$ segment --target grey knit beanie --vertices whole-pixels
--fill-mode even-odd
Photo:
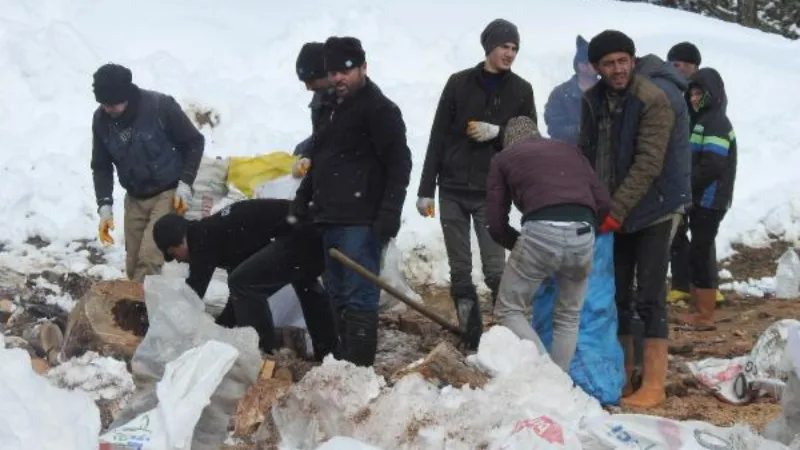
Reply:
[[[509,120],[506,126],[503,138],[503,147],[506,148],[511,146],[518,142],[532,137],[536,137],[540,135],[537,124],[528,116],[517,116]]]
[[[514,43],[518,48],[520,44],[520,36],[517,27],[512,23],[503,19],[495,19],[486,26],[480,36],[480,42],[487,55],[492,52],[495,48],[510,42]]]

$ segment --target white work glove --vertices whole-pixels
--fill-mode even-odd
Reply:
[[[192,195],[192,191],[190,186],[184,182],[180,181],[176,189],[174,196],[173,205],[175,210],[177,214],[182,216],[189,209],[189,205]]]
[[[470,121],[467,127],[467,133],[470,138],[479,142],[483,142],[488,141],[497,137],[501,127],[486,122]]]
[[[309,169],[311,165],[311,159],[304,157],[297,160],[292,167],[292,176],[295,178],[303,178],[307,174]]]
[[[98,229],[99,238],[104,245],[114,245],[114,240],[111,233],[114,229],[113,211],[111,205],[104,205],[99,208],[98,212],[100,217],[100,221]]]
[[[417,201],[416,206],[419,213],[424,217],[434,217],[435,213],[435,208],[434,199],[430,198],[420,197]]]

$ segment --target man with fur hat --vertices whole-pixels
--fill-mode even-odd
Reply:
[[[614,247],[616,298],[619,320],[618,334],[625,353],[625,367],[628,384],[634,366],[633,325],[640,320],[644,326],[644,371],[642,386],[632,394],[633,389],[627,385],[621,402],[627,407],[654,408],[665,401],[668,327],[665,284],[669,259],[670,237],[677,217],[675,213],[686,201],[684,196],[670,191],[671,182],[685,176],[685,169],[676,163],[664,164],[676,120],[668,96],[645,76],[635,73],[635,45],[628,36],[616,30],[607,30],[592,38],[588,50],[589,59],[602,80],[585,93],[583,101],[579,145],[600,178],[611,194],[611,208],[599,227],[601,233],[614,232]]]
[[[551,355],[554,362],[566,372],[569,368],[577,344],[579,320],[592,267],[597,220],[608,212],[609,193],[599,180],[578,147],[560,140],[542,138],[534,122],[527,115],[510,119],[504,134],[504,150],[492,159],[490,168],[487,199],[488,231],[496,241],[512,252],[501,281],[495,312],[496,322],[507,327],[519,337],[533,341],[544,352],[545,348],[525,316],[525,312],[540,284],[548,277],[556,277],[559,291],[553,314],[553,342]],[[512,203],[523,213],[521,233],[509,225],[509,214]]]
[[[330,256],[326,250],[336,248],[373,273],[378,273],[382,248],[398,233],[412,164],[410,151],[406,142],[406,129],[400,108],[382,93],[378,86],[368,77],[365,53],[359,40],[352,37],[330,37],[324,45],[325,68],[337,94],[330,114],[326,115],[315,134],[311,150],[314,160],[307,175],[303,179],[292,205],[292,214],[298,218],[310,215],[322,231],[326,268],[323,278],[338,313],[343,351],[343,358],[358,365],[369,366],[373,364],[377,346],[379,288]]]
[[[417,209],[422,216],[433,216],[436,185],[440,188],[439,195],[440,217],[451,274],[451,296],[455,304],[460,325],[467,330],[465,342],[469,348],[476,349],[483,329],[478,295],[472,280],[472,261],[470,225],[474,222],[483,268],[484,280],[491,291],[494,302],[505,265],[505,250],[492,240],[486,229],[486,181],[492,157],[502,150],[502,132],[508,120],[516,116],[529,116],[536,124],[537,118],[532,85],[510,70],[520,46],[520,35],[515,25],[503,19],[497,19],[488,24],[479,37],[486,56],[479,64],[450,76],[442,92],[432,126],[418,192]]]
[[[298,55],[296,63],[296,73],[300,81],[304,83],[307,90],[313,92],[312,100],[308,106],[311,112],[312,135],[307,138],[295,147],[294,155],[301,157],[293,168],[293,176],[300,178],[306,173],[311,162],[309,153],[313,136],[313,132],[317,130],[326,111],[330,112],[331,99],[334,93],[327,76],[324,66],[324,44],[320,42],[309,42],[304,44]]]
[[[132,73],[128,68],[112,63],[101,66],[94,74],[94,94],[99,106],[94,113],[92,127],[93,143],[91,165],[98,211],[100,217],[99,234],[102,242],[108,245],[115,243],[109,232],[114,229],[113,206],[114,169],[121,185],[126,191],[124,206],[124,223],[126,258],[126,272],[129,279],[142,283],[146,275],[158,273],[165,260],[152,239],[153,224],[160,217],[174,210],[180,214],[185,213],[192,195],[191,186],[195,179],[204,150],[204,136],[198,131],[173,97],[158,92],[142,89],[132,83]]]
[[[579,128],[581,101],[584,92],[593,86],[597,81],[598,77],[588,60],[588,42],[579,34],[576,39],[576,51],[573,61],[574,75],[568,80],[554,89],[551,93],[545,107],[544,117],[550,137],[570,143],[577,143]]]

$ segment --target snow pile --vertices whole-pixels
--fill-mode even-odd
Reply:
[[[100,429],[100,417],[98,409],[89,396],[80,390],[69,391],[54,386],[45,378],[38,375],[32,370],[30,358],[27,352],[21,349],[5,349],[4,336],[0,333],[0,419],[0,446],[5,450],[26,450],[31,449],[54,450],[82,450],[98,448],[98,436]]]
[[[191,115],[208,111],[220,117],[216,127],[203,126],[209,156],[246,156],[278,150],[289,151],[310,132],[307,106],[309,95],[293,74],[296,54],[304,42],[348,34],[360,37],[366,50],[370,76],[403,111],[414,164],[398,244],[405,260],[405,273],[413,283],[447,284],[449,275],[439,221],[420,218],[415,209],[416,191],[434,111],[443,85],[450,74],[475,64],[484,56],[478,38],[484,26],[499,15],[496,7],[488,3],[449,0],[370,3],[364,0],[344,0],[335,10],[322,0],[309,0],[304,8],[276,8],[269,2],[243,0],[223,9],[211,2],[141,0],[137,2],[106,2],[99,0],[6,0],[0,13],[0,58],[5,101],[0,106],[0,131],[4,150],[0,156],[0,203],[3,217],[0,232],[13,256],[0,256],[0,262],[26,272],[59,263],[76,272],[88,271],[105,278],[119,276],[124,263],[121,188],[115,188],[116,245],[105,249],[95,244],[97,220],[89,164],[91,143],[90,120],[96,105],[91,92],[91,73],[110,59],[131,67],[136,84],[172,94]],[[800,129],[794,126],[800,59],[797,42],[689,13],[627,2],[567,0],[533,2],[514,0],[505,3],[501,15],[517,24],[521,34],[521,49],[513,70],[532,83],[542,130],[544,106],[551,89],[571,76],[576,33],[589,38],[606,28],[621,28],[635,40],[638,52],[663,55],[675,43],[686,39],[699,44],[705,65],[717,68],[724,77],[729,97],[729,113],[739,139],[739,169],[733,207],[720,227],[719,257],[730,255],[729,243],[763,244],[772,232],[797,237],[800,190],[792,169],[800,164]],[[95,269],[87,253],[69,242],[87,238],[105,257],[107,265]],[[51,244],[41,250],[23,243],[31,236],[41,236]],[[481,280],[479,255],[474,252],[474,279]],[[441,20],[458,10],[458,20]]]
[[[125,362],[108,357],[102,357],[94,352],[87,352],[80,357],[71,359],[49,370],[46,377],[56,386],[72,390],[79,389],[85,392],[94,400],[115,400],[122,399],[130,395],[135,388],[132,376],[128,371]]]
[[[531,342],[520,340],[506,328],[495,325],[482,337],[478,353],[470,361],[494,377],[481,389],[446,387],[440,390],[417,374],[405,377],[389,389],[371,369],[359,368],[349,363],[328,359],[297,384],[272,412],[286,448],[309,449],[336,435],[350,436],[381,448],[404,449],[465,449],[478,448],[506,438],[509,430],[519,420],[547,415],[560,422],[564,427],[577,429],[581,420],[588,417],[600,417],[606,414],[595,400],[573,385],[568,376],[545,355],[539,355]]]

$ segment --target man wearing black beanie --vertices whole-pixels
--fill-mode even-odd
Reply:
[[[204,150],[204,137],[196,128],[172,97],[158,92],[141,89],[132,82],[132,73],[127,67],[112,63],[101,66],[95,73],[93,86],[95,98],[100,105],[94,113],[92,127],[93,140],[91,165],[98,211],[100,216],[99,235],[103,244],[114,244],[110,231],[114,229],[113,204],[114,171],[116,170],[120,184],[126,192],[124,204],[124,224],[126,259],[126,273],[129,279],[142,283],[146,275],[158,273],[165,260],[153,241],[152,228],[157,219],[173,210],[181,214],[185,213],[192,195],[191,186],[195,179]]]
[[[635,44],[626,34],[615,30],[606,30],[594,37],[588,47],[588,58],[602,79],[584,94],[579,145],[612,195],[611,210],[601,222],[599,233],[614,232],[614,253],[616,296],[619,323],[618,335],[625,352],[626,385],[623,394],[622,404],[629,407],[652,408],[664,402],[667,367],[667,345],[668,329],[665,286],[669,257],[670,240],[678,218],[677,212],[687,203],[686,195],[674,195],[672,184],[684,177],[688,168],[680,166],[677,158],[666,158],[676,121],[675,114],[666,94],[650,80],[634,72]],[[640,321],[644,326],[644,371],[642,386],[634,392],[630,379],[635,362],[634,337],[635,324]]]
[[[573,59],[573,67],[574,73],[570,79],[554,88],[549,97],[545,107],[544,117],[550,138],[556,139],[573,144],[577,143],[580,117],[581,100],[584,92],[596,84],[598,77],[588,59],[588,42],[579,34],[576,38],[576,50]]]
[[[479,298],[472,277],[471,225],[474,221],[482,262],[484,279],[491,292],[492,303],[494,303],[505,266],[505,250],[493,240],[487,231],[486,216],[486,186],[490,162],[493,156],[502,150],[502,131],[510,118],[525,115],[537,123],[537,116],[532,85],[510,70],[520,47],[520,35],[516,26],[505,19],[496,19],[489,23],[480,35],[480,43],[484,51],[483,60],[474,66],[451,75],[444,86],[433,122],[418,191],[417,210],[423,217],[433,217],[437,183],[439,187],[440,220],[444,235],[451,275],[451,296],[455,305],[460,325],[467,330],[464,342],[469,349],[476,349],[482,332],[482,321]]]
[[[324,67],[335,89],[336,97],[330,113],[325,115],[314,137],[312,147],[313,163],[298,189],[292,205],[292,215],[300,219],[309,215],[321,230],[326,260],[325,285],[333,300],[340,322],[339,329],[343,346],[343,358],[358,365],[369,366],[373,365],[377,346],[379,288],[330,256],[326,250],[334,247],[374,274],[380,273],[380,260],[383,247],[398,234],[411,168],[411,154],[406,141],[406,129],[400,108],[382,93],[379,87],[368,77],[365,53],[359,40],[353,37],[331,37],[324,44]]]
[[[306,89],[313,92],[313,96],[309,106],[311,113],[312,135],[307,138],[295,147],[294,155],[302,157],[293,168],[293,173],[297,178],[301,177],[307,172],[310,162],[311,141],[313,134],[318,128],[326,111],[330,113],[330,106],[332,102],[333,90],[327,76],[324,65],[324,44],[320,42],[308,42],[303,45],[298,55],[296,63],[296,73],[299,80],[305,84]]]
[[[669,51],[667,56],[667,60],[672,63],[675,68],[687,79],[689,79],[696,73],[700,66],[702,61],[699,49],[693,44],[689,42],[682,42],[673,46]]]

